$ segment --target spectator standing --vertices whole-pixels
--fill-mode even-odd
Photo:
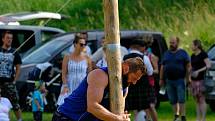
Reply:
[[[129,58],[138,57],[143,58],[143,61],[146,67],[147,71],[147,75],[141,77],[140,81],[137,82],[137,85],[131,85],[129,88],[128,98],[126,99],[127,109],[130,110],[140,111],[143,110],[149,115],[150,104],[148,96],[149,90],[149,83],[148,76],[152,76],[153,74],[153,68],[149,59],[148,56],[146,56],[143,54],[145,50],[146,46],[143,40],[141,39],[136,39],[132,41],[132,44],[129,49],[130,50],[128,55],[125,55],[123,59],[125,60]],[[135,115],[136,117],[136,114]]]
[[[206,121],[206,105],[204,92],[205,88],[203,84],[204,77],[206,70],[207,69],[211,67],[211,64],[208,58],[208,57],[207,53],[203,50],[202,46],[201,41],[196,39],[192,41],[192,49],[193,53],[191,56],[191,64],[192,68],[191,79],[191,92],[196,102],[196,121]]]
[[[170,45],[169,50],[167,50],[164,54],[163,59],[161,64],[160,75],[160,84],[162,87],[164,83],[164,79],[166,79],[166,87],[169,100],[171,105],[172,105],[175,116],[174,121],[176,121],[180,120],[179,117],[180,115],[181,117],[181,121],[186,121],[185,112],[185,94],[186,90],[185,81],[185,76],[188,82],[189,79],[190,67],[190,60],[189,56],[185,50],[178,48],[180,40],[178,37],[171,37],[170,40]]]
[[[105,68],[95,69],[88,74],[76,90],[70,95],[66,98],[64,103],[58,108],[54,115],[52,119],[52,121],[94,121],[102,120],[109,121],[130,121],[130,117],[129,119],[130,114],[125,113],[121,114],[114,114],[108,110],[110,110],[109,100],[110,102],[109,91],[109,83],[108,72],[107,67]],[[131,84],[136,84],[136,83],[140,78],[140,77],[146,73],[145,67],[141,58],[133,58],[125,60],[122,64],[122,80],[123,90],[125,90],[125,92],[124,99],[128,90],[127,91],[127,87]]]
[[[35,81],[35,89],[32,96],[32,111],[33,113],[34,121],[42,121],[42,113],[44,110],[44,102],[43,93],[47,92],[46,91],[45,84],[44,82],[40,80],[41,81]]]
[[[0,121],[10,121],[10,109],[12,108],[12,104],[11,103],[7,98],[3,97],[1,97],[1,88],[0,91]]]
[[[0,49],[0,87],[2,91],[2,96],[8,98],[12,104],[16,117],[18,121],[22,121],[21,115],[21,111],[18,98],[18,95],[15,83],[19,76],[20,72],[20,66],[22,63],[20,55],[18,53],[15,49],[11,48],[12,43],[13,39],[13,35],[10,31],[6,31],[2,33],[2,38],[3,44],[1,48]],[[15,66],[15,71],[14,69]]]
[[[67,94],[66,93],[70,94],[76,89],[87,74],[87,73],[91,71],[92,69],[91,59],[85,54],[83,54],[86,45],[86,38],[83,36],[78,35],[80,34],[76,34],[75,37],[73,44],[74,42],[74,47],[75,47],[74,51],[69,54],[64,56],[62,66],[62,79],[63,83],[62,85],[61,92],[63,92],[63,94]],[[60,105],[62,104],[64,99],[58,99],[62,101],[58,101],[58,105]],[[65,96],[62,97],[65,98]]]
[[[158,79],[159,75],[157,74],[159,74],[158,63],[158,57],[156,56],[152,53],[152,49],[150,47],[152,46],[154,39],[153,41],[153,36],[149,34],[150,35],[147,35],[143,36],[143,38],[145,45],[145,49],[143,49],[143,53],[148,56],[153,68],[153,75],[148,75],[149,84],[148,95],[148,99],[150,104],[149,113],[151,114],[147,114],[148,117],[151,116],[151,119],[154,121],[158,121],[157,110],[156,112],[155,106],[157,102],[157,96],[156,91],[157,93],[156,88],[157,90],[156,86],[155,81],[159,81]]]
[[[102,60],[106,60],[105,57],[106,59],[103,48],[104,44],[105,41],[103,40],[106,38],[103,37],[101,41],[102,43],[102,47],[99,48],[91,57],[93,63],[94,63],[99,67],[101,67],[101,64],[104,68],[106,64],[107,66],[107,62]],[[128,51],[125,47],[121,46],[120,45],[121,59],[123,59],[124,55],[127,55],[128,53]]]
[[[105,56],[104,48],[103,48],[105,40],[104,37],[103,37],[101,41],[102,43],[102,47],[98,49],[95,53],[92,57],[93,60],[94,58],[94,62],[98,61],[97,62],[96,64],[96,67],[100,68],[103,67],[107,67],[106,54]],[[103,53],[103,55],[100,55],[100,51],[101,52],[99,49],[101,49]],[[97,58],[101,60],[96,61],[98,60],[95,58],[99,57]],[[102,56],[102,58],[100,57],[99,56]]]
[[[92,53],[90,48],[87,44],[85,48],[82,52],[84,52],[82,53],[89,55],[87,56],[91,56]],[[88,35],[87,32],[80,32],[82,33],[77,33],[77,36],[81,36],[81,37],[86,39],[87,42]],[[70,47],[69,52],[73,52],[75,48],[74,49],[74,44]]]

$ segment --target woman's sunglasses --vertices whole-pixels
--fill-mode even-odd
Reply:
[[[88,44],[84,43],[86,44],[80,43],[78,44],[82,47],[84,47]]]

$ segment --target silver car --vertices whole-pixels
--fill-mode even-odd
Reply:
[[[42,19],[42,20],[47,19],[56,19],[61,20],[66,17],[63,15],[57,13],[45,12],[23,12],[21,13],[8,14],[0,15],[0,33],[1,33],[4,31],[8,30],[12,32],[13,34],[13,38],[14,40],[12,44],[12,47],[17,48],[18,52],[22,55],[21,56],[28,51],[28,50],[37,45],[44,42],[53,36],[60,33],[65,33],[65,31],[60,29],[51,27],[34,25],[24,25],[20,24],[20,22],[29,20]],[[2,41],[0,41],[0,46],[2,43]],[[1,38],[1,34],[0,34],[0,38]]]
[[[211,68],[206,71],[205,79],[204,80],[204,84],[206,88],[205,95],[206,93],[206,101],[209,105],[212,111],[215,111],[215,45],[214,45],[209,49],[208,54],[208,56],[211,62]]]

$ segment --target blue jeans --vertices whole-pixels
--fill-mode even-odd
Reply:
[[[171,104],[181,103],[181,104],[185,103],[185,91],[186,93],[185,88],[185,80],[183,79],[178,79],[176,80],[167,80],[166,87],[169,100]]]

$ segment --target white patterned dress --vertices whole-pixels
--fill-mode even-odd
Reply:
[[[67,82],[68,80],[67,84],[69,89],[69,92],[65,94],[60,94],[58,98],[57,105],[60,105],[64,103],[64,99],[70,95],[79,85],[85,77],[87,75],[87,71],[88,65],[86,58],[85,60],[78,61],[78,62],[71,59],[69,59],[67,69],[68,69],[67,76]],[[63,88],[62,86],[61,89],[61,93],[63,89]]]
[[[69,94],[71,94],[79,85],[85,77],[87,74],[87,70],[88,66],[86,58],[85,60],[82,60],[78,62],[70,59],[68,62],[68,66],[67,81],[69,82],[67,82],[69,89]]]

